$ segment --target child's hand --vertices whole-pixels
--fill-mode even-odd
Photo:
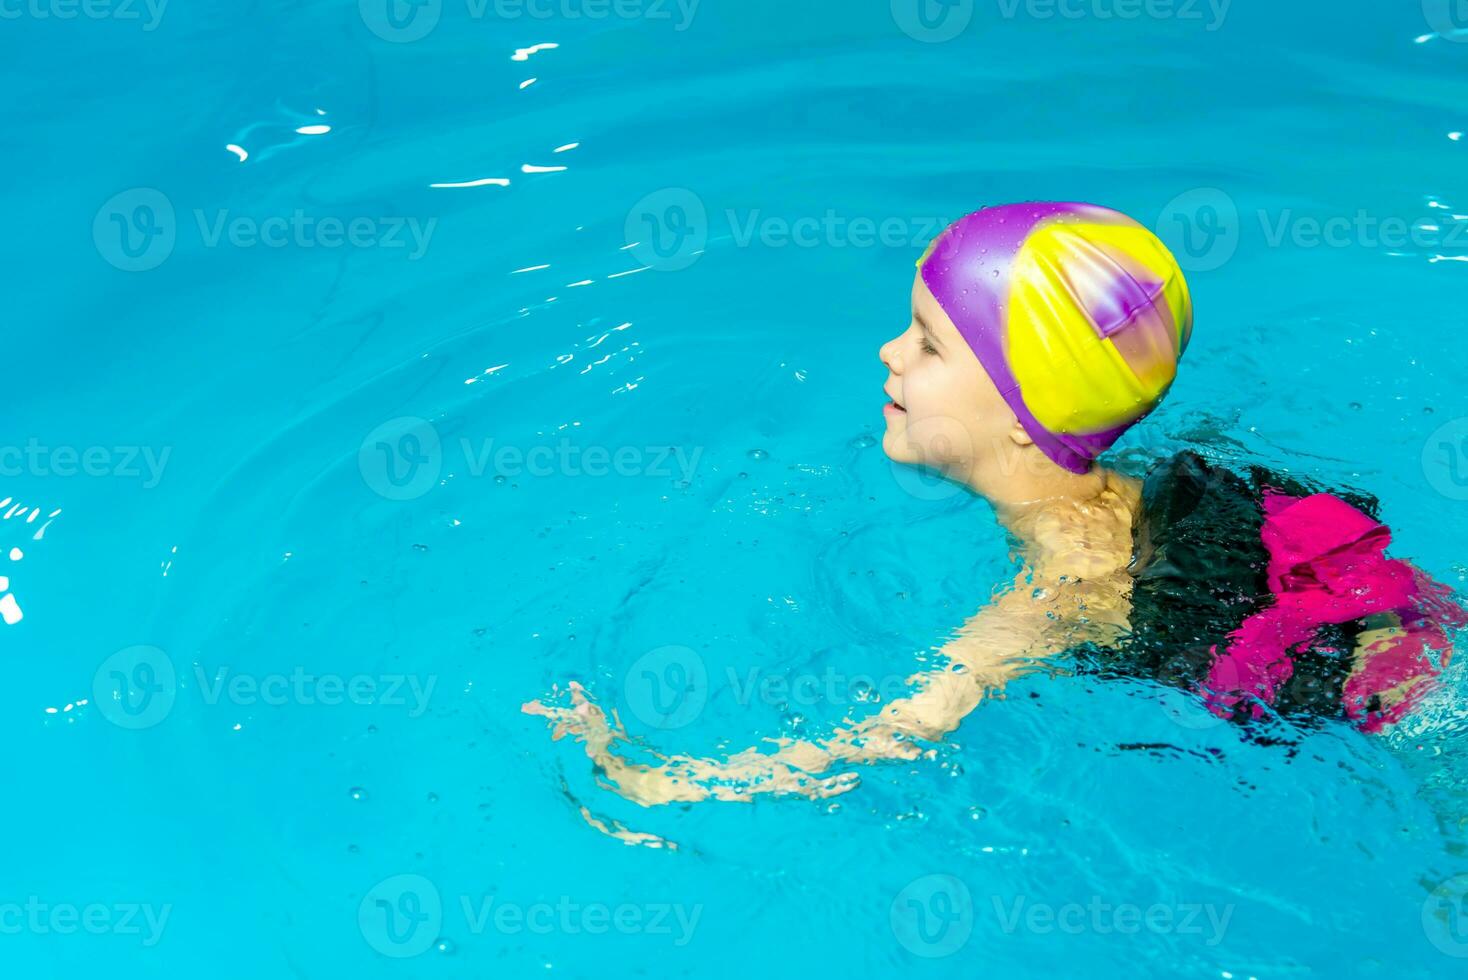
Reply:
[[[744,802],[761,793],[800,795],[815,799],[824,799],[850,791],[860,783],[852,772],[829,778],[816,778],[803,770],[768,756],[746,754],[739,759],[723,762],[685,757],[662,757],[664,764],[656,767],[630,763],[612,751],[616,741],[630,741],[618,718],[609,719],[578,682],[568,684],[571,702],[569,708],[532,701],[522,706],[522,713],[544,717],[551,723],[553,740],[569,735],[584,744],[587,752],[615,792],[643,806],[713,799]]]
[[[610,746],[618,738],[626,740],[625,731],[618,722],[615,727],[608,721],[605,714],[587,695],[583,686],[574,680],[568,684],[572,704],[568,707],[548,705],[539,701],[531,701],[522,705],[522,713],[545,717],[552,723],[552,738],[557,741],[569,734],[586,745],[588,756],[599,763],[610,754]]]

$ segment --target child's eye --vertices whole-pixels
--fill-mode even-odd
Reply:
[[[933,355],[937,355],[938,351],[925,336],[921,341],[921,348],[926,354]]]

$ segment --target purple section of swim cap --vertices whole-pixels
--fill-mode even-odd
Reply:
[[[921,268],[922,279],[972,349],[1000,393],[1038,447],[1054,462],[1073,473],[1087,473],[1093,460],[1114,443],[1131,424],[1092,434],[1058,434],[1041,424],[1025,405],[1005,351],[1003,327],[1015,258],[1030,233],[1041,221],[1109,217],[1116,212],[1079,202],[1009,204],[985,209],[962,218],[942,234]],[[1137,297],[1118,298],[1116,316],[1120,316]],[[1103,320],[1113,331],[1120,322],[1108,313]]]
[[[1133,322],[1139,312],[1154,308],[1165,287],[1160,280],[1149,278],[1138,280],[1129,274],[1113,280],[1107,288],[1085,297],[1084,306],[1087,316],[1095,326],[1098,333],[1103,339],[1108,338]]]

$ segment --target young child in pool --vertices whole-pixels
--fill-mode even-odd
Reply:
[[[1354,494],[1349,501],[1257,467],[1241,476],[1187,451],[1157,465],[1143,481],[1100,465],[1096,458],[1163,400],[1190,339],[1193,315],[1187,284],[1172,255],[1149,230],[1118,212],[1086,204],[1044,203],[994,207],[971,214],[947,228],[918,263],[909,327],[879,351],[887,369],[884,450],[893,461],[932,468],[986,499],[1016,544],[1022,567],[1011,586],[965,623],[944,647],[945,666],[911,678],[912,693],[818,741],[769,740],[773,751],[752,749],[723,760],[659,755],[660,765],[633,764],[615,750],[628,736],[573,682],[568,707],[529,702],[523,710],[549,719],[556,737],[575,736],[618,792],[644,805],[706,799],[747,800],[762,792],[827,797],[855,787],[855,772],[827,775],[836,765],[916,758],[1010,680],[1069,651],[1086,670],[1150,677],[1195,691],[1213,714],[1248,723],[1272,713],[1343,719],[1373,733],[1400,719],[1423,695],[1452,652],[1450,631],[1466,624],[1463,610],[1420,570],[1384,555],[1391,533],[1375,519],[1376,501]]]

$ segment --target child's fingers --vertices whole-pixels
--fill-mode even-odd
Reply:
[[[845,773],[837,776],[819,780],[813,788],[812,798],[825,799],[844,794],[857,788],[860,783],[860,776],[856,773]]]

